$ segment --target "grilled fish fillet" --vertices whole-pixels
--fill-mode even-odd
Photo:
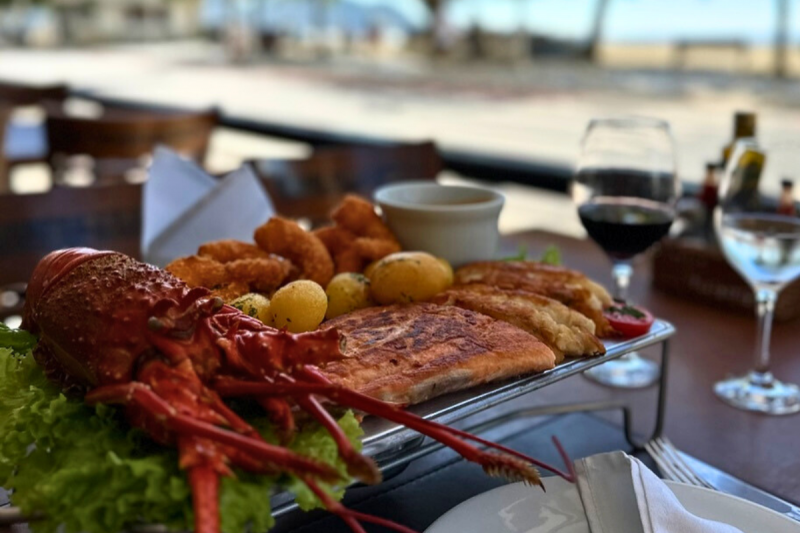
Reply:
[[[443,305],[453,305],[481,313],[514,325],[532,334],[552,349],[556,356],[556,363],[561,362],[565,356],[576,357],[601,355],[605,353],[605,349],[601,341],[594,335],[595,327],[594,322],[582,314],[551,298],[521,290],[508,290],[481,284],[470,284],[461,286],[456,286],[436,296],[431,302]]]
[[[522,290],[552,298],[585,315],[596,324],[596,335],[603,337],[614,333],[602,311],[612,304],[613,300],[605,288],[576,271],[532,261],[488,261],[469,264],[457,270],[455,274],[455,283],[459,285],[479,283],[510,290]]]
[[[512,325],[472,311],[450,306],[441,306],[429,303],[416,303],[364,309],[338,317],[323,324],[322,329],[336,328],[344,335],[346,343],[344,359],[327,364],[323,370],[332,381],[379,399],[406,404],[419,403],[439,395],[485,383],[554,368],[555,356],[550,348],[530,334]]]

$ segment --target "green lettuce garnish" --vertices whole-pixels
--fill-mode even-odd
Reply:
[[[562,262],[560,249],[554,245],[549,245],[545,250],[540,259],[540,262],[554,266],[561,266]]]
[[[539,262],[555,266],[560,266],[562,262],[560,250],[556,245],[548,245],[539,260]],[[528,259],[528,248],[524,245],[519,245],[518,249],[516,254],[502,258],[502,261],[510,262],[527,261]]]
[[[13,491],[10,499],[27,515],[44,513],[43,519],[30,523],[35,532],[96,533],[122,530],[137,523],[161,523],[172,529],[190,529],[193,520],[190,489],[184,472],[178,468],[178,452],[174,449],[158,445],[139,430],[131,429],[122,416],[120,409],[103,405],[88,407],[79,400],[65,397],[56,386],[48,382],[30,354],[32,343],[16,342],[24,339],[20,332],[0,330],[0,380],[0,486]],[[270,494],[279,486],[294,491],[300,504],[306,509],[320,505],[318,501],[298,480],[286,475],[277,478],[237,472],[237,479],[222,479],[220,494],[221,525],[224,532],[265,531],[273,525],[269,501]],[[344,473],[347,469],[339,458],[334,441],[322,427],[310,423],[298,433],[289,447],[299,453],[328,462]],[[349,411],[338,421],[355,445],[360,447],[361,427]],[[260,414],[247,419],[270,440],[272,436],[266,419]],[[344,488],[325,486],[326,491],[340,498]]]

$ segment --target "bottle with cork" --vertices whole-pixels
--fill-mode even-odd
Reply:
[[[723,147],[722,153],[721,168],[725,168],[731,156],[736,143],[739,139],[754,137],[756,136],[756,114],[751,112],[736,112],[734,116],[733,138],[728,144]]]

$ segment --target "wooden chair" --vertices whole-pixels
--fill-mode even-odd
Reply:
[[[218,114],[215,110],[195,113],[172,113],[114,109],[106,109],[102,117],[94,119],[67,116],[57,107],[48,106],[47,133],[50,156],[49,160],[53,173],[55,184],[63,183],[63,177],[69,169],[70,160],[75,156],[89,156],[95,162],[92,170],[98,182],[109,183],[120,183],[131,170],[143,170],[142,158],[150,155],[157,145],[165,145],[201,163],[205,160],[211,134],[218,121]]]
[[[0,285],[27,281],[39,260],[50,251],[66,247],[85,246],[101,249],[113,249],[138,258],[140,251],[142,185],[121,184],[102,187],[70,188],[55,188],[48,193],[25,195],[0,195]]]
[[[43,86],[30,85],[0,80],[0,101],[15,107],[38,105],[46,101],[63,101],[69,96],[69,90],[67,86],[63,84],[58,84]]]
[[[8,162],[6,155],[3,150],[0,150],[0,194],[7,193],[10,189]],[[4,102],[0,101],[0,147],[4,146],[6,131],[6,127],[10,117],[12,109],[9,107],[5,107]]]
[[[45,138],[44,125],[40,123],[29,123],[9,121],[4,125],[4,130],[7,135],[0,145],[0,156],[5,159],[5,176],[0,179],[0,193],[9,193],[8,174],[13,166],[30,163],[42,163],[46,161],[47,153]],[[42,86],[30,85],[0,80],[0,103],[11,108],[30,106],[40,106],[45,102],[63,102],[69,95],[69,88],[64,84],[58,84]]]
[[[417,180],[434,180],[443,167],[440,156],[433,141],[414,144],[402,144],[382,146],[350,146],[317,148],[310,158],[302,160],[254,160],[249,162],[269,193],[278,212],[289,218],[308,218],[313,227],[328,223],[329,213],[346,193],[355,193],[371,199],[373,192],[382,185],[396,181]]]

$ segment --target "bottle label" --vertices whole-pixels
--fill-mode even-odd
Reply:
[[[734,191],[732,195],[727,198],[725,203],[727,208],[733,207],[745,210],[754,210],[758,209],[760,204],[759,185],[761,174],[764,164],[765,158],[764,154],[751,150],[747,150],[741,157],[738,162],[733,174],[730,185],[730,190]]]

